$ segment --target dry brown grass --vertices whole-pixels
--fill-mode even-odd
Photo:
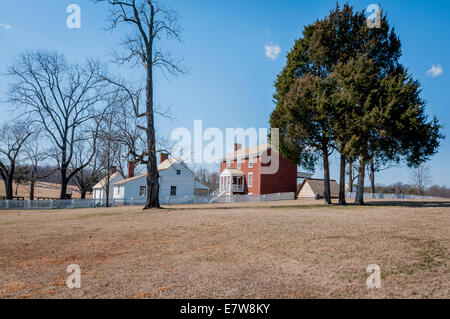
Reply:
[[[273,298],[450,298],[449,250],[450,246],[450,206],[435,202],[427,207],[416,207],[405,201],[394,207],[389,203],[375,203],[383,206],[337,208],[320,206],[317,202],[291,201],[274,203],[245,203],[230,205],[186,206],[156,211],[144,212],[138,208],[123,208],[25,212],[12,211],[0,212],[0,298]],[[365,270],[368,265],[376,263],[382,267],[382,289],[368,290],[365,283],[368,276]],[[66,266],[74,263],[80,265],[82,272],[82,289],[70,289],[66,287]]]
[[[35,187],[35,197],[59,198],[60,194],[60,185],[51,183],[43,182],[38,182]],[[19,184],[18,189],[17,196],[16,193],[16,184],[14,184],[13,187],[14,196],[25,197],[25,199],[29,199],[30,186],[25,184]],[[80,194],[75,186],[69,185],[68,189],[72,191],[72,198],[80,198],[82,194]],[[0,197],[6,195],[4,184],[2,180],[0,180]],[[87,194],[86,197],[88,198],[92,198],[92,194]]]

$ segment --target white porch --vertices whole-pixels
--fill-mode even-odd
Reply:
[[[222,193],[244,193],[244,188],[245,174],[241,170],[235,169],[225,169],[220,175],[220,183],[219,188]]]

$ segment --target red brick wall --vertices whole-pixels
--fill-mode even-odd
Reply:
[[[283,193],[286,192],[296,192],[297,186],[297,165],[284,157],[280,156],[279,168],[277,173],[273,174],[265,174],[261,175],[261,194]]]
[[[254,158],[253,163],[253,167],[251,168],[248,167],[248,159],[241,160],[241,166],[240,170],[245,174],[244,185],[244,192],[235,194],[246,194],[251,193],[255,195],[259,194],[259,184],[260,180],[259,175],[259,162],[260,164],[259,158]],[[248,174],[253,172],[253,182],[252,187],[248,187]],[[238,169],[237,161],[232,161],[229,169]],[[221,165],[220,172],[227,168],[227,163],[222,161]]]
[[[253,195],[277,193],[290,192],[296,192],[297,186],[297,165],[286,159],[280,156],[279,169],[277,173],[269,175],[260,175],[260,170],[261,160],[259,157],[255,157],[253,161],[253,168],[248,168],[248,159],[242,160],[240,169],[245,175],[244,193],[236,193],[239,194],[245,194],[252,193]],[[248,188],[248,173],[253,172],[253,186]],[[232,161],[230,168],[233,169],[237,169],[237,161]],[[227,163],[222,161],[220,171],[222,171],[227,168]]]
[[[254,195],[258,195],[259,193],[259,185],[260,181],[259,174],[259,162],[260,164],[259,158],[255,157],[253,160],[253,167],[251,168],[248,167],[248,159],[242,160],[241,166],[241,170],[244,172],[245,176],[245,183],[244,194],[252,193]],[[248,175],[249,173],[253,173],[253,180],[252,187],[248,187]]]

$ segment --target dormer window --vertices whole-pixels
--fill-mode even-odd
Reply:
[[[249,158],[248,167],[251,168],[253,167],[253,158],[251,155]]]

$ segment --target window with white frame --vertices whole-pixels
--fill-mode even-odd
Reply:
[[[237,159],[237,168],[240,169],[241,169],[241,159]]]
[[[253,185],[253,173],[249,173],[248,176],[248,187],[252,187]]]
[[[253,156],[250,156],[249,158],[248,167],[251,168],[253,167]]]
[[[141,186],[140,189],[140,196],[145,196],[146,194],[146,186]]]
[[[176,196],[177,192],[177,187],[175,186],[171,186],[170,193],[171,196]]]
[[[229,161],[227,161],[227,168],[231,168],[231,162]]]

